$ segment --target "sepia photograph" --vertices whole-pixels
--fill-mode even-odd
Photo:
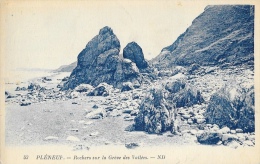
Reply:
[[[0,164],[29,163],[169,163],[177,164],[205,163],[236,163],[255,164],[260,163],[259,134],[259,31],[259,3],[255,1],[194,1],[190,0],[140,1],[82,1],[78,0],[30,1],[2,0],[0,6],[1,104],[0,114],[1,136],[0,134],[1,146]]]

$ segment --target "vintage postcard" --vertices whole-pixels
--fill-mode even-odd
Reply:
[[[140,1],[121,1],[117,0],[107,1],[55,0],[51,1],[13,0],[1,0],[0,7],[1,107],[0,111],[1,129],[0,164],[76,163],[147,163],[200,164],[217,163],[260,164],[259,129],[259,10],[260,4],[257,0],[233,1],[194,1],[190,0]]]

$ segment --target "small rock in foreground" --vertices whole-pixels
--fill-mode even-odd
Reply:
[[[139,145],[138,143],[127,143],[126,142],[125,147],[129,149],[133,149],[140,146]]]
[[[197,134],[197,139],[199,143],[209,145],[217,144],[221,139],[218,134],[219,133],[213,132],[204,132],[200,134]]]

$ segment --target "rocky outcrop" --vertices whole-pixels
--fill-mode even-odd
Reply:
[[[220,125],[218,126],[222,127],[226,126],[232,129],[237,129],[237,128],[241,129],[245,132],[251,132],[255,131],[255,118],[254,95],[254,87],[248,88],[243,87],[239,86],[232,85],[230,86],[226,86],[216,93],[210,98],[210,101],[207,109],[205,115],[207,122],[207,123]]]
[[[113,74],[116,70],[117,64],[119,61],[120,42],[116,36],[113,32],[111,28],[105,27],[100,30],[98,35],[93,38],[86,46],[86,48],[82,50],[78,56],[78,60],[77,65],[70,76],[69,80],[64,85],[64,89],[74,88],[82,83],[90,84],[96,86],[101,83],[106,81],[109,82],[113,81]]]
[[[171,45],[162,49],[161,53],[156,58],[152,60],[153,65],[159,68],[169,68],[176,65],[188,66],[195,63],[201,65],[207,66],[214,65],[223,66],[245,64],[253,66],[254,64],[254,6],[246,5],[215,5],[206,7],[203,13],[196,18],[192,23],[192,24],[184,33],[179,36],[175,42]]]
[[[64,83],[62,90],[73,89],[80,84],[84,83],[85,84],[89,84],[95,87],[96,86],[104,82],[111,85],[115,87],[121,87],[123,82],[129,81],[133,82],[139,79],[139,70],[136,66],[136,64],[130,60],[126,59],[120,59],[119,55],[120,47],[120,43],[118,39],[111,28],[106,26],[100,30],[98,35],[93,38],[86,46],[86,48],[82,50],[78,56],[77,66],[72,72],[67,82]]]
[[[129,42],[123,50],[123,57],[127,59],[129,59],[133,62],[136,63],[137,67],[140,69],[144,69],[148,67],[148,63],[145,61],[144,56],[144,55],[140,46],[135,42],[131,42],[130,44]]]

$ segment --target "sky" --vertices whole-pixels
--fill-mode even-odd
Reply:
[[[189,27],[194,19],[201,14],[206,6],[206,4],[200,5],[196,3],[188,3],[177,1],[95,1],[74,1],[57,1],[28,1],[8,3],[2,11],[1,31],[3,35],[2,40],[5,57],[5,66],[6,70],[20,68],[36,68],[55,69],[62,65],[70,64],[76,60],[79,53],[93,37],[97,35],[100,29],[105,26],[110,26],[120,41],[121,47],[121,54],[124,48],[129,42],[136,41],[142,48],[145,58],[149,60],[157,56],[163,48],[173,43],[177,38],[181,34]]]

